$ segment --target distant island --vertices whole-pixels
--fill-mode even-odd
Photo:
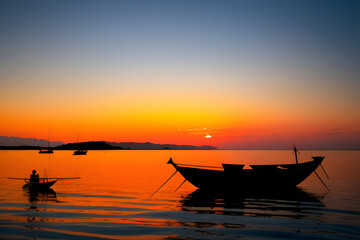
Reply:
[[[185,150],[215,150],[218,148],[217,147],[206,145],[199,146],[187,145],[164,144],[156,144],[148,142],[143,143],[131,142],[122,142],[118,143],[114,142],[105,142],[108,144],[115,147],[120,147],[124,149],[145,150],[159,150],[164,149]]]
[[[43,148],[48,147],[49,142],[46,140],[31,138],[10,137],[1,136],[0,137],[0,146],[3,147],[17,147],[22,146],[27,147],[34,146],[40,148],[40,147]],[[50,147],[54,147],[59,146],[64,144],[65,143],[58,141],[54,141],[56,142],[50,142]]]
[[[66,144],[59,142],[51,142],[50,147],[55,150],[76,150],[80,149],[93,150],[155,150],[216,150],[217,148],[213,146],[206,145],[200,146],[185,145],[167,144],[156,144],[148,142],[143,143],[131,142],[117,142],[95,141],[91,141],[87,142],[71,143]],[[46,140],[40,140],[32,138],[5,137],[0,137],[0,150],[37,150],[41,148],[47,148],[48,144]]]

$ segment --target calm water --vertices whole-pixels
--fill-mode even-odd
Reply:
[[[151,151],[121,150],[117,151],[89,151],[87,156],[73,156],[71,151],[57,151],[52,155],[41,155],[34,151],[0,151],[0,239],[201,239],[277,239],[281,238],[316,239],[360,239],[360,151],[301,151],[300,162],[310,160],[310,156],[325,155],[324,166],[331,179],[327,179],[322,169],[316,170],[331,190],[329,193],[314,174],[302,183],[294,192],[283,194],[230,195],[203,193],[187,182],[175,193],[175,189],[184,181],[179,172],[153,197],[146,199],[176,170],[166,163],[171,156],[175,162],[219,166],[223,163],[269,164],[276,163],[295,163],[294,156],[290,151],[185,151],[168,150]],[[22,189],[24,181],[10,180],[6,177],[28,177],[34,168],[42,175],[45,169],[49,177],[71,177],[80,176],[81,180],[66,180],[57,182],[48,193],[40,193],[30,194]]]

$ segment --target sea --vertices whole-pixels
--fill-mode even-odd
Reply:
[[[36,151],[29,150],[0,150],[0,239],[185,239],[360,239],[360,150],[300,150],[299,162],[310,161],[312,156],[325,156],[323,163],[324,171],[320,166],[316,171],[323,183],[314,173],[296,188],[291,191],[260,191],[252,194],[240,193],[235,189],[230,193],[225,193],[199,190],[188,182],[183,183],[184,179],[178,172],[161,188],[160,187],[175,171],[174,167],[166,162],[171,158],[177,163],[221,167],[221,163],[231,163],[246,164],[245,169],[250,164],[284,164],[295,163],[295,157],[291,150],[90,150],[86,156],[74,156],[72,151],[54,151],[54,154],[40,154]],[[80,179],[61,179],[46,192],[30,192],[23,188],[25,181],[8,179],[8,177],[29,178],[32,170],[36,170],[40,177],[67,178],[80,177]]]

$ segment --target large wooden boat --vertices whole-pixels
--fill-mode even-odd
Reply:
[[[172,164],[177,171],[179,171],[182,176],[194,186],[201,189],[237,189],[241,190],[256,189],[269,189],[290,188],[295,187],[303,181],[313,172],[314,172],[321,163],[325,157],[323,156],[316,156],[310,161],[302,163],[290,164],[268,165],[249,165],[252,169],[244,169],[245,165],[237,164],[222,164],[222,167],[210,167],[193,165],[177,164],[173,162],[171,157],[167,164]]]

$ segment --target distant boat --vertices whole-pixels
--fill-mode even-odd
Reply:
[[[87,154],[87,150],[81,149],[77,149],[79,150],[74,151],[73,155],[86,155]],[[79,133],[77,136],[77,141],[79,147]]]
[[[182,176],[194,186],[200,189],[221,189],[244,190],[291,188],[295,187],[302,182],[313,172],[314,172],[321,163],[325,157],[323,156],[311,157],[314,159],[308,162],[292,164],[266,165],[249,165],[252,169],[242,169],[246,165],[238,164],[222,164],[222,167],[211,167],[191,165],[181,164],[177,164],[173,162],[171,157],[167,164],[172,164],[177,171],[179,171]],[[296,147],[294,150],[297,153]]]
[[[87,154],[87,150],[78,150],[74,151],[73,155],[86,155]]]
[[[40,149],[39,152],[39,154],[52,154],[53,152],[53,150],[51,149],[44,149],[46,150]]]
[[[48,145],[47,149],[41,149],[39,150],[39,154],[53,154],[53,150],[51,149],[50,148],[50,129],[49,131],[49,136]]]

